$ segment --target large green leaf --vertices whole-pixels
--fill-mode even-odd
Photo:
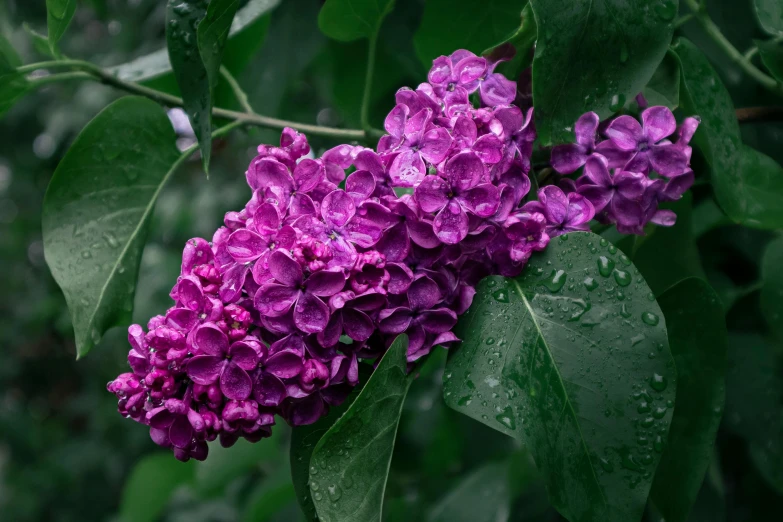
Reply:
[[[362,386],[370,378],[370,371],[364,372],[368,365],[362,364],[360,368],[361,376],[359,385],[355,388],[344,402],[338,406],[331,408],[328,414],[320,419],[314,424],[294,427],[291,435],[290,458],[291,477],[296,494],[297,500],[305,515],[307,520],[317,520],[317,515],[315,505],[311,496],[309,484],[311,471],[310,467],[311,457],[319,440],[337,421],[347,410],[358,396]],[[318,468],[312,468],[316,477],[318,473]]]
[[[510,511],[509,468],[508,463],[492,463],[483,466],[469,474],[458,483],[456,487],[434,505],[427,518],[427,522],[507,522]]]
[[[579,232],[553,239],[543,253],[535,255],[518,278],[488,277],[480,283],[472,306],[460,319],[456,332],[464,342],[452,351],[444,377],[444,395],[448,406],[523,442],[529,448],[546,481],[551,503],[570,521],[626,522],[641,519],[659,454],[652,448],[656,437],[667,437],[676,389],[675,366],[668,347],[664,317],[647,284],[628,258],[596,234]]]
[[[418,57],[426,67],[431,67],[433,59],[443,55],[448,55],[459,49],[466,49],[478,54],[490,47],[497,45],[510,38],[520,27],[521,14],[526,2],[519,0],[498,0],[491,2],[455,2],[448,0],[430,0],[425,3],[425,8],[422,22],[414,38],[414,43]]]
[[[661,62],[650,80],[644,88],[643,93],[650,106],[661,105],[666,106],[673,110],[679,105],[680,71],[679,64],[675,55],[670,51],[668,51]]]
[[[156,453],[145,457],[136,464],[125,483],[122,494],[119,511],[122,522],[153,522],[160,519],[173,491],[182,486],[192,482],[195,468],[193,462],[183,463],[178,461],[169,453],[164,454]]]
[[[688,40],[681,38],[672,46],[681,64],[681,106],[687,114],[699,115],[701,123],[692,143],[704,154],[710,169],[711,181],[716,199],[726,214],[736,223],[759,228],[777,228],[783,226],[783,207],[779,203],[783,197],[783,180],[775,163],[764,156],[742,146],[738,125],[731,97],[703,54]]]
[[[77,0],[46,0],[47,14],[48,37],[51,50],[53,54],[57,54],[56,45],[67,29],[75,12]]]
[[[42,222],[45,257],[55,279],[63,291],[70,310],[76,337],[77,354],[82,357],[97,343],[108,328],[130,322],[138,269],[150,215],[161,188],[176,166],[179,155],[174,145],[175,135],[165,112],[154,102],[139,97],[126,97],[115,102],[102,111],[83,129],[55,171],[44,198]]]
[[[380,521],[383,499],[401,411],[411,380],[406,370],[407,335],[400,335],[393,343],[360,393],[348,410],[323,436],[315,447],[310,462],[310,489],[320,522],[367,522]]]
[[[538,37],[533,65],[533,94],[536,111],[536,128],[542,144],[556,143],[571,139],[573,124],[582,113],[593,110],[603,118],[622,108],[626,100],[631,100],[645,87],[663,58],[672,37],[673,21],[677,14],[678,4],[676,0],[531,0],[538,28]]]
[[[727,335],[723,307],[713,289],[703,280],[690,277],[666,291],[658,300],[666,320],[669,341],[677,369],[677,401],[667,442],[660,436],[653,443],[656,450],[663,451],[655,476],[651,492],[651,499],[666,521],[685,522],[696,500],[712,458],[715,439],[721,419],[724,404],[727,349]]]
[[[779,237],[768,244],[762,259],[761,267],[763,284],[760,295],[760,306],[768,325],[779,339],[783,341],[783,237]]]
[[[250,0],[245,6],[237,11],[229,32],[229,39],[224,52],[224,62],[231,72],[236,74],[243,69],[250,57],[249,51],[258,47],[252,44],[262,42],[269,19],[265,17],[279,4],[281,0]],[[155,84],[166,83],[172,71],[168,50],[164,48],[138,58],[126,63],[112,67],[108,70],[123,80],[146,83],[155,80]]]
[[[764,31],[771,35],[779,35],[783,34],[783,2],[780,0],[754,0],[755,11],[759,22]]]
[[[394,5],[394,0],[327,0],[320,12],[318,18],[318,26],[324,34],[331,38],[342,41],[350,41],[362,38],[372,38],[379,30],[384,17],[391,11]]]
[[[765,479],[783,495],[783,360],[780,347],[755,334],[730,335],[729,350],[729,362],[726,383],[726,396],[725,419],[730,429],[745,438],[750,444],[750,452],[752,459]]]
[[[771,41],[767,41],[753,40],[759,50],[759,54],[763,63],[775,79],[782,83],[783,80],[783,48],[779,43]]]

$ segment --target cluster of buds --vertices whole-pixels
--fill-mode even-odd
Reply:
[[[181,274],[171,293],[175,306],[149,321],[146,332],[139,324],[129,327],[131,372],[120,375],[107,388],[118,397],[120,413],[149,427],[152,439],[182,460],[206,458],[208,441],[217,439],[227,447],[242,437],[254,442],[269,435],[278,415],[291,425],[311,424],[346,397],[359,380],[359,360],[378,360],[399,333],[409,336],[408,362],[415,362],[436,347],[459,341],[452,331],[459,315],[469,308],[479,279],[489,274],[518,275],[533,252],[544,249],[552,236],[586,229],[598,210],[601,219],[615,219],[623,229],[625,188],[614,188],[632,167],[669,176],[675,167],[660,173],[658,162],[675,163],[655,150],[662,138],[659,108],[647,109],[641,131],[620,116],[605,131],[616,147],[594,143],[598,118],[587,114],[577,125],[578,144],[553,150],[555,169],[572,172],[586,163],[583,175],[574,183],[545,187],[531,196],[529,175],[535,134],[532,109],[524,111],[514,104],[517,84],[494,72],[496,64],[464,50],[436,59],[425,84],[396,92],[396,105],[385,120],[386,133],[374,149],[344,143],[314,158],[304,135],[285,128],[279,146],[260,146],[245,175],[253,196],[240,212],[229,212],[210,242],[196,237],[185,245]],[[692,130],[683,132],[672,148],[684,157]],[[655,193],[665,194],[685,187],[673,178]],[[622,160],[625,169],[613,178],[605,171]],[[671,222],[653,211],[652,220]],[[647,180],[644,191],[660,180]],[[637,140],[631,148],[626,134]]]

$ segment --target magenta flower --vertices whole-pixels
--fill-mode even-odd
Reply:
[[[428,74],[428,80],[438,94],[442,97],[445,93],[453,91],[457,88],[461,88],[470,93],[474,92],[479,86],[479,80],[487,71],[487,60],[465,50],[458,50],[447,57],[443,56],[435,59],[433,65]]]
[[[562,174],[570,174],[585,164],[586,160],[594,150],[596,145],[595,141],[597,128],[599,123],[599,118],[597,114],[593,112],[587,112],[580,117],[577,121],[574,128],[576,143],[557,145],[552,149],[551,158],[552,167],[558,172]]]
[[[534,251],[542,251],[548,245],[550,238],[546,231],[547,221],[542,213],[521,211],[512,215],[505,221],[504,230],[511,243],[508,248],[509,256],[514,263],[526,262]]]
[[[389,174],[395,186],[402,187],[415,187],[427,173],[426,164],[438,164],[445,159],[451,145],[451,137],[447,129],[431,126],[432,113],[431,109],[423,109],[411,117],[407,118],[408,108],[398,104],[387,119],[387,131],[399,141],[393,151],[397,153],[389,169]],[[396,110],[399,114],[394,114]]]
[[[197,355],[188,361],[187,368],[187,373],[194,383],[204,386],[208,386],[218,382],[223,395],[232,400],[245,400],[251,395],[253,384],[248,372],[254,369],[263,355],[265,349],[261,343],[252,336],[233,343],[229,346],[227,336],[215,327],[208,325],[202,325],[194,333],[194,345],[198,346]]]
[[[484,166],[477,154],[470,152],[463,152],[452,157],[445,165],[445,179],[438,176],[427,176],[415,190],[415,197],[421,209],[427,212],[437,212],[433,224],[433,230],[440,240],[448,244],[456,244],[467,236],[469,225],[467,211],[479,217],[491,217],[499,206],[499,193],[497,187],[483,181],[486,175]]]
[[[329,322],[329,307],[319,298],[331,296],[342,290],[345,284],[345,277],[341,271],[325,270],[313,273],[306,278],[299,264],[281,251],[277,251],[270,256],[269,263],[270,273],[276,282],[263,284],[255,295],[254,302],[255,308],[264,315],[281,316],[293,307],[293,321],[298,329],[307,333],[316,333],[322,331]]]
[[[594,216],[595,210],[590,201],[581,195],[576,193],[565,194],[560,188],[550,185],[541,189],[538,194],[539,200],[527,203],[523,206],[523,210],[529,212],[538,212],[544,215],[547,221],[546,232],[551,237],[555,237],[569,232],[590,230],[587,224]]]

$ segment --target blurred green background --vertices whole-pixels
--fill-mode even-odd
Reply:
[[[126,369],[127,343],[123,329],[113,329],[87,357],[77,363],[66,302],[44,263],[40,215],[44,192],[56,165],[77,133],[97,112],[121,93],[94,82],[50,86],[24,98],[0,122],[0,507],[0,521],[10,521],[296,521],[301,519],[288,472],[288,428],[279,425],[273,438],[252,446],[242,441],[228,452],[213,446],[208,462],[180,464],[150,441],[147,430],[117,415],[115,398],[104,390],[107,382]],[[449,513],[449,496],[472,494],[479,513],[509,493],[514,500],[502,520],[527,521],[561,520],[546,502],[546,494],[527,453],[513,441],[444,407],[439,386],[445,354],[440,351],[427,362],[406,403],[387,493],[387,521],[486,520],[468,513]],[[316,27],[320,0],[285,0],[242,45],[242,55],[226,57],[247,65],[238,77],[258,113],[309,123],[357,128],[367,42],[345,44],[328,40]],[[276,143],[280,133],[255,129],[236,132],[215,143],[210,180],[205,179],[199,158],[190,159],[161,194],[142,262],[133,319],[140,323],[171,306],[168,293],[179,272],[181,247],[190,236],[210,238],[226,211],[241,208],[250,195],[243,174],[259,143]],[[164,46],[164,0],[82,0],[61,48],[64,53],[110,67]],[[699,235],[700,263],[727,305],[729,327],[738,343],[761,342],[754,332],[765,330],[752,284],[758,279],[758,259],[771,234],[730,225]],[[692,521],[763,520],[783,512],[783,497],[766,484],[749,457],[747,444],[727,428],[720,432],[713,465],[702,490]],[[427,71],[414,50],[413,36],[422,19],[424,0],[400,0],[382,28],[371,118],[379,128],[398,87],[423,82]],[[42,60],[23,24],[40,33],[46,33],[45,0],[1,0],[0,30],[29,62]],[[679,29],[707,52],[740,107],[768,104],[771,96],[746,77],[702,35],[693,22]],[[760,34],[748,0],[711,1],[711,15],[738,49],[748,48]],[[742,125],[744,141],[783,164],[783,125],[768,122]],[[694,231],[714,222],[714,207],[704,187],[695,188]],[[335,143],[312,139],[316,153]],[[218,106],[232,106],[231,97],[221,97]]]

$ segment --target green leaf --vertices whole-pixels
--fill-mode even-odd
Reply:
[[[168,503],[171,495],[177,488],[192,481],[195,468],[193,462],[183,463],[175,459],[170,453],[162,454],[157,453],[145,457],[135,465],[124,485],[119,512],[123,522],[153,522],[160,519],[163,510]]]
[[[394,0],[327,0],[319,12],[318,25],[321,31],[328,37],[342,41],[350,41],[362,38],[373,38],[378,32],[384,17],[393,9]]]
[[[536,109],[536,126],[539,140],[545,145],[571,139],[574,122],[582,113],[592,110],[604,118],[621,109],[627,100],[633,99],[649,81],[663,58],[673,33],[673,22],[678,10],[678,0],[531,0],[538,27],[538,37],[533,65],[533,96]]]
[[[421,24],[415,35],[414,40],[417,56],[428,69],[434,59],[442,55],[448,55],[459,49],[466,49],[478,54],[507,40],[520,28],[520,17],[526,2],[519,0],[497,0],[490,2],[454,2],[450,0],[428,0],[425,4],[425,9]]]
[[[165,113],[155,102],[137,97],[127,97],[114,102],[94,118],[82,131],[56,169],[44,198],[42,222],[45,257],[55,279],[63,291],[70,310],[76,337],[77,357],[84,356],[97,342],[109,327],[130,323],[138,270],[149,219],[161,188],[181,159],[175,147],[175,134]]]
[[[9,72],[22,65],[21,59],[9,41],[0,33],[0,73]]]
[[[211,115],[213,98],[209,74],[201,57],[198,42],[198,27],[207,14],[207,9],[215,3],[223,3],[219,0],[208,3],[208,0],[169,0],[167,5],[166,28],[167,47],[177,85],[182,95],[183,105],[198,141],[205,171],[208,173],[211,151],[212,120]]]
[[[727,335],[723,307],[717,295],[707,283],[700,279],[688,278],[666,291],[658,300],[666,320],[669,341],[677,369],[677,403],[668,437],[651,489],[651,499],[666,521],[685,522],[695,503],[713,455],[713,448],[724,405],[727,349]],[[664,447],[664,439],[657,437],[653,444],[658,449]]]
[[[29,89],[30,85],[24,75],[15,71],[15,68],[21,65],[21,60],[15,50],[7,40],[0,34],[0,118],[14,105],[16,101],[25,95]]]
[[[783,2],[780,0],[754,0],[754,4],[756,15],[760,24],[764,31],[771,35],[779,35],[783,34]]]
[[[776,80],[783,83],[783,48],[779,42],[754,40],[759,50],[759,54],[764,65]]]
[[[360,376],[360,382],[342,404],[331,408],[328,414],[320,419],[315,424],[294,427],[292,430],[290,452],[290,465],[293,484],[299,504],[308,520],[317,520],[316,508],[310,493],[309,483],[310,477],[310,461],[317,444],[322,437],[337,421],[353,403],[358,396],[362,385],[370,378],[370,371]],[[364,372],[367,365],[361,364],[360,369],[360,374]]]
[[[592,520],[624,522],[641,519],[659,455],[652,447],[655,437],[667,434],[676,390],[675,366],[669,351],[664,317],[648,286],[630,260],[607,241],[592,233],[572,233],[552,240],[545,251],[532,257],[522,274],[516,278],[490,277],[480,281],[472,307],[460,318],[455,332],[463,342],[451,352],[444,376],[444,395],[448,406],[523,442],[530,450],[545,480],[552,505],[571,522]]]
[[[760,307],[769,327],[779,340],[783,340],[783,269],[783,237],[779,237],[768,244],[764,253],[761,264],[761,276],[763,284],[760,295]]]
[[[295,501],[296,493],[294,487],[288,479],[288,475],[287,470],[280,470],[272,476],[267,478],[249,494],[249,500],[241,519],[244,522],[265,522],[281,511],[285,507]]]
[[[678,107],[679,103],[680,75],[680,70],[676,55],[669,50],[642,92],[650,106],[661,105],[666,106],[673,110]]]
[[[40,34],[30,27],[28,23],[23,23],[23,28],[30,38],[33,48],[40,54],[49,58],[55,58],[58,57],[54,54],[49,46],[48,38]]]
[[[247,62],[247,50],[249,44],[263,39],[264,31],[259,31],[263,26],[256,25],[262,17],[267,14],[279,4],[281,0],[250,0],[245,6],[237,11],[229,32],[229,39],[224,54],[224,61],[229,69],[235,74],[241,70],[232,68],[230,64],[235,63],[237,53],[245,58],[239,62],[244,66]],[[159,77],[170,74],[172,70],[167,49],[163,48],[150,54],[144,55],[129,62],[109,68],[109,70],[119,78],[123,80],[145,83],[157,78],[160,82],[164,81]]]
[[[77,0],[46,0],[47,14],[48,37],[50,48],[53,54],[57,55],[57,43],[64,34],[68,27],[75,12]]]
[[[408,344],[407,335],[400,335],[392,344],[365,386],[348,410],[327,432],[317,444],[310,461],[311,470],[310,489],[315,502],[318,518],[323,522],[380,522],[384,494],[402,407],[411,382],[411,376],[407,375],[406,355]]]
[[[483,466],[469,474],[458,483],[456,487],[434,505],[427,518],[427,522],[506,522],[509,517],[510,508],[509,473],[508,463],[492,463]]]
[[[210,91],[214,93],[220,77],[219,73],[222,61],[222,57],[232,23],[239,6],[239,0],[211,0],[204,18],[199,25],[197,30],[198,44],[198,49],[209,79]]]
[[[528,3],[523,10],[521,16],[521,22],[517,30],[505,40],[489,49],[485,50],[482,54],[486,56],[491,55],[493,49],[505,44],[513,46],[515,52],[514,57],[507,61],[499,63],[495,71],[503,74],[508,78],[516,81],[522,72],[531,65],[532,61],[531,49],[532,49],[537,37],[537,28],[531,6]]]
[[[623,246],[624,251],[629,254],[647,283],[656,295],[660,295],[678,282],[689,277],[705,278],[698,251],[692,232],[692,195],[688,191],[679,201],[661,204],[661,208],[672,210],[678,215],[675,225],[671,227],[656,226],[648,236],[633,236],[623,241],[639,244],[638,248],[631,248],[631,252]],[[643,237],[648,237],[642,244],[638,243]]]
[[[681,107],[687,114],[700,116],[701,123],[692,143],[701,151],[709,165],[713,190],[717,201],[726,214],[736,223],[759,228],[778,228],[783,226],[783,208],[779,204],[783,195],[783,179],[779,174],[780,167],[767,157],[742,146],[739,128],[731,98],[721,81],[704,56],[691,42],[680,37],[673,47],[681,65]]]
[[[729,350],[729,363],[726,384],[726,397],[725,420],[730,429],[750,442],[750,456],[764,478],[783,495],[783,384],[783,361],[779,347],[755,334],[730,335]]]

